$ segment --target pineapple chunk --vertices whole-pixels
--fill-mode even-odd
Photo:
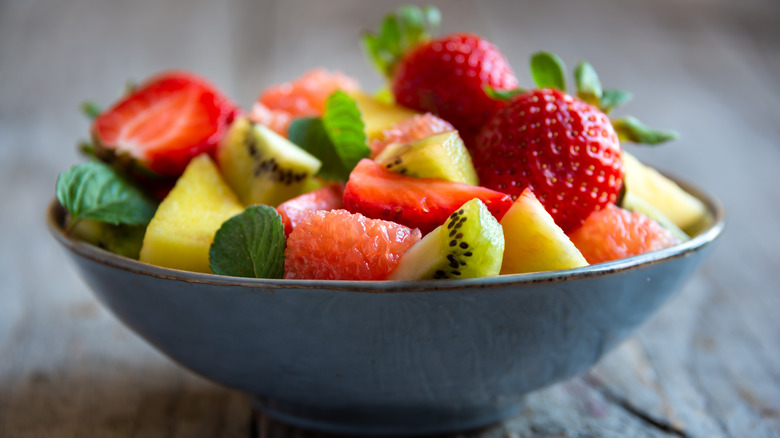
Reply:
[[[535,196],[529,189],[525,189],[503,217],[500,223],[503,228],[505,243],[505,249],[500,274],[511,274],[557,270],[576,268],[588,265],[587,261],[549,214]]]
[[[243,211],[243,206],[224,181],[213,161],[204,153],[193,159],[168,195],[159,206],[146,231],[140,254],[140,260],[147,263],[171,268],[197,272],[212,273],[209,264],[209,249],[217,230],[229,218]]]
[[[361,113],[365,128],[365,132],[369,142],[382,136],[383,130],[390,128],[399,122],[419,113],[401,106],[384,103],[363,92],[358,91],[349,93],[355,101]]]
[[[710,217],[706,206],[698,199],[686,192],[675,183],[651,167],[643,164],[635,157],[623,150],[623,163],[625,171],[625,178],[626,190],[654,207],[678,227],[690,235],[695,235],[698,230],[708,224]]]

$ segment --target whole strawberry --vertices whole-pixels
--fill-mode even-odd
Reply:
[[[604,111],[628,100],[629,94],[615,90],[602,90],[595,73],[588,63],[580,63],[576,72],[579,91],[577,97],[566,94],[562,60],[555,55],[542,52],[532,56],[532,74],[541,88],[504,96],[509,100],[485,125],[476,140],[472,150],[473,160],[482,185],[517,197],[528,186],[562,229],[568,233],[578,228],[591,213],[617,201],[623,185],[622,151],[619,139],[650,143],[656,143],[673,138],[673,133],[651,131],[632,118],[611,121]],[[492,93],[498,98],[501,93]]]
[[[421,112],[430,112],[448,121],[457,129],[468,146],[484,124],[504,104],[499,100],[493,99],[486,92],[487,87],[494,90],[510,90],[517,87],[517,79],[505,57],[495,45],[480,36],[468,33],[458,33],[430,40],[430,32],[438,26],[439,12],[433,8],[420,8],[405,6],[396,14],[387,15],[378,33],[365,35],[363,42],[370,57],[378,68],[390,80],[390,88],[397,103]]]
[[[559,90],[546,88],[529,91],[515,96],[487,123],[477,140],[473,154],[481,185],[516,196],[529,186],[563,231],[567,232],[579,226],[590,213],[616,201],[622,185],[621,148],[616,134],[607,116],[596,108]]]

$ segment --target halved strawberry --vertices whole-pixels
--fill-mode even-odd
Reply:
[[[237,107],[229,100],[203,79],[190,73],[181,71],[170,71],[159,74],[141,85],[96,118],[91,127],[97,155],[108,162],[117,161],[128,162],[141,169],[160,176],[179,176],[192,158],[204,152],[212,153],[237,111]]]
[[[465,203],[475,198],[482,200],[496,219],[500,220],[513,203],[509,195],[486,188],[463,183],[436,179],[407,177],[387,170],[377,163],[363,158],[353,170],[344,190],[344,207],[353,213],[357,212],[371,218],[393,221],[414,228],[418,228],[425,234],[444,223],[449,216]]]
[[[285,235],[289,235],[295,227],[309,212],[316,211],[328,211],[343,208],[343,192],[344,188],[341,183],[337,183],[320,188],[298,196],[282,203],[276,209],[282,219],[284,227]]]

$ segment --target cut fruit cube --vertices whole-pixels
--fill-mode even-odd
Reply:
[[[219,227],[228,219],[243,211],[243,207],[221,176],[215,164],[207,155],[203,154],[193,159],[166,198],[162,201],[147,228],[140,253],[140,261],[160,266],[190,271],[212,273],[209,264],[209,248]]]
[[[514,274],[545,271],[570,269],[589,265],[587,261],[563,231],[554,221],[552,217],[529,189],[525,189],[501,220],[506,246],[504,253],[501,274]]]

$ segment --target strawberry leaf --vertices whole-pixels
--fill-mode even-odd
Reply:
[[[111,167],[100,162],[88,162],[73,167],[69,170],[60,174],[56,184],[56,195],[60,203],[70,213],[70,224],[75,225],[79,220],[87,219],[114,224],[139,225],[147,225],[156,211],[156,205],[144,196],[142,192],[124,179]]]
[[[407,5],[401,7],[396,11],[385,16],[377,32],[366,32],[361,39],[361,43],[368,58],[375,67],[385,76],[390,78],[398,61],[404,57],[407,52],[419,44],[430,39],[438,30],[441,18],[440,12],[437,8],[430,6],[422,8]]]
[[[530,62],[531,73],[534,80],[539,88],[556,88],[562,91],[566,91],[565,69],[565,65],[562,59],[556,54],[549,52],[541,51],[532,55]]]
[[[623,105],[630,101],[633,97],[633,96],[630,92],[616,89],[604,89],[598,107],[604,112],[608,114],[613,109]]]
[[[654,145],[675,139],[679,136],[676,131],[668,131],[654,130],[648,127],[634,117],[628,116],[624,118],[612,120],[612,124],[621,142],[630,142]]]
[[[574,73],[577,87],[577,95],[579,98],[587,103],[598,107],[600,103],[603,93],[601,83],[595,70],[591,64],[585,61],[581,61],[577,66]]]
[[[274,208],[264,205],[255,205],[249,207],[239,214],[226,221],[217,232],[209,251],[209,259],[210,267],[215,274],[240,277],[261,278],[282,278],[284,274],[284,252],[286,242],[281,218]]]
[[[81,104],[81,109],[84,114],[91,120],[93,120],[99,116],[102,110],[99,105],[92,101],[86,101]]]
[[[519,94],[523,93],[526,90],[518,88],[511,90],[497,90],[493,88],[489,85],[485,85],[484,90],[487,96],[493,99],[502,101],[506,101]]]
[[[327,99],[325,112],[322,118],[309,118],[297,119],[291,124],[288,134],[290,140],[319,159],[323,163],[318,175],[328,180],[347,181],[351,171],[360,160],[370,156],[370,150],[367,145],[362,118],[356,103],[351,97],[342,91],[336,91]]]

